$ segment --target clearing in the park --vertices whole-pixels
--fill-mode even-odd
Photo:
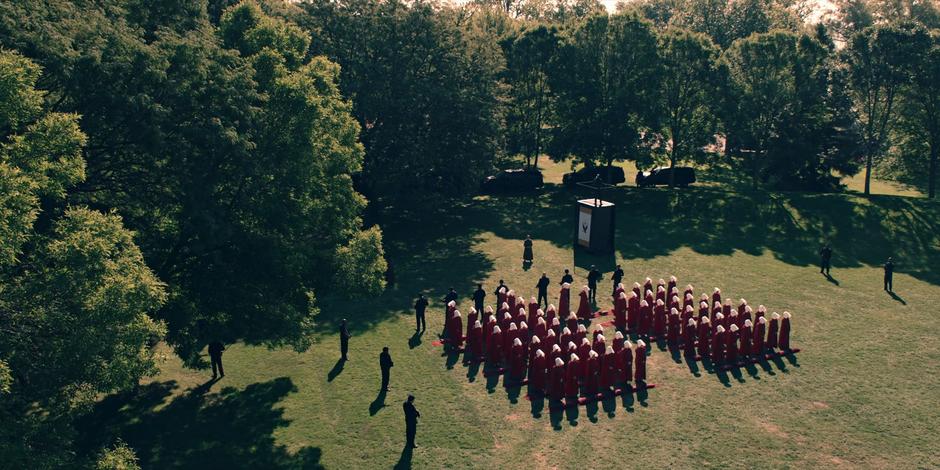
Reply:
[[[207,383],[207,372],[185,369],[167,349],[161,373],[132,399],[120,396],[105,398],[91,421],[96,437],[119,435],[136,449],[144,467],[365,468],[581,468],[806,467],[931,468],[940,464],[939,351],[937,205],[909,197],[735,192],[719,186],[676,191],[621,188],[611,196],[618,206],[615,255],[594,255],[572,250],[575,194],[551,186],[540,195],[481,197],[447,211],[411,212],[384,223],[388,258],[394,262],[396,283],[378,298],[322,305],[322,335],[308,352],[239,345],[227,347],[225,379]],[[723,299],[766,306],[767,314],[791,312],[791,346],[802,351],[728,369],[693,360],[660,340],[648,342],[647,388],[561,409],[528,395],[530,391],[446,350],[437,337],[444,327],[444,295],[454,286],[465,322],[477,282],[487,291],[485,305],[493,305],[499,278],[528,302],[543,271],[551,278],[548,301],[557,305],[563,269],[573,270],[572,312],[591,265],[601,270],[597,310],[612,309],[610,274],[620,263],[628,295],[634,283],[676,276],[680,295],[688,283],[694,286],[697,320],[699,296],[719,286]],[[403,401],[411,393],[421,414],[414,451],[404,450]],[[416,336],[413,305],[419,291],[430,299],[427,332]],[[387,345],[394,361],[389,392],[380,394],[379,352]],[[338,322],[350,318],[350,361],[339,362]],[[834,249],[832,278],[819,274],[818,250],[827,241]],[[892,255],[897,265],[893,295],[882,290],[882,263]],[[587,331],[602,326],[609,345],[614,340],[613,314],[594,318]],[[532,267],[523,266],[523,240],[530,233],[534,242]]]

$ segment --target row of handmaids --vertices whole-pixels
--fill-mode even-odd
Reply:
[[[613,295],[614,305],[608,312],[592,312],[587,285],[581,289],[578,310],[570,311],[570,284],[562,284],[558,308],[551,304],[543,311],[534,297],[527,303],[511,290],[498,293],[499,311],[486,306],[481,320],[474,307],[469,310],[465,334],[461,315],[453,301],[448,303],[445,315],[445,338],[450,347],[460,351],[466,341],[465,361],[483,361],[508,373],[510,378],[530,385],[530,390],[547,392],[550,397],[575,396],[582,390],[587,394],[599,393],[621,384],[633,382],[640,386],[646,382],[647,344],[642,338],[635,345],[624,337],[624,333],[653,341],[664,341],[672,348],[684,348],[688,356],[732,367],[765,358],[765,352],[790,351],[790,313],[772,313],[768,321],[765,307],[760,305],[755,314],[743,298],[735,309],[729,298],[722,303],[721,290],[716,287],[711,296],[701,294],[696,315],[693,285],[687,285],[681,302],[674,275],[668,283],[661,278],[654,290],[652,279],[646,278],[644,287],[635,282],[630,293],[619,283]],[[613,342],[608,347],[602,325],[596,326],[589,341],[585,324],[596,316],[613,315],[615,330]],[[665,309],[668,291],[669,312]],[[530,332],[529,324],[536,325]]]

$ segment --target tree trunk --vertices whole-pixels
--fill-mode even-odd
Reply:
[[[866,167],[864,189],[864,195],[870,195],[870,184],[872,164],[872,156],[870,150],[866,156]]]
[[[937,142],[937,139],[931,139],[930,148],[930,158],[928,176],[928,198],[933,199],[935,195],[936,185],[936,176],[938,156],[940,156],[940,142]]]
[[[670,189],[674,188],[675,184],[675,176],[676,154],[676,150],[678,145],[677,132],[674,125],[672,133],[672,143],[670,155],[670,164],[669,187]]]

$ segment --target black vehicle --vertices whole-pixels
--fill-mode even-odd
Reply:
[[[525,169],[515,169],[503,170],[495,175],[486,177],[482,184],[482,189],[484,192],[507,191],[520,191],[536,189],[543,187],[543,176],[540,170],[531,168]]]
[[[674,185],[684,187],[696,182],[694,169],[689,167],[676,167],[673,169],[666,167],[660,167],[651,170],[638,172],[636,176],[636,185],[639,187],[646,187],[660,185],[668,185],[671,172],[675,171],[675,178]]]
[[[601,182],[617,185],[626,181],[624,172],[621,167],[613,166],[587,166],[575,172],[567,173],[563,175],[563,184],[568,187],[572,187],[579,183],[593,181],[597,176]]]

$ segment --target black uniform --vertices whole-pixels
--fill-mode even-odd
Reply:
[[[588,275],[588,285],[590,290],[589,294],[591,302],[596,302],[596,296],[597,284],[601,277],[601,273],[596,269],[592,269]]]
[[[347,327],[345,323],[342,323],[340,327],[341,354],[341,360],[347,360],[349,341],[350,335]]]
[[[452,290],[442,299],[445,304],[445,305],[451,301],[452,301],[456,302],[458,298],[457,293]]]
[[[420,416],[420,414],[413,404],[407,400],[403,405],[406,427],[406,446],[411,447],[417,447],[414,442],[416,433],[417,421]]]
[[[414,306],[416,318],[416,331],[426,330],[426,326],[425,311],[429,304],[426,298],[422,297],[419,297]]]
[[[222,363],[222,354],[225,349],[223,344],[218,341],[213,341],[208,346],[208,351],[210,358],[211,365],[213,373],[213,378],[216,378],[217,372],[222,378],[225,375]]]
[[[617,287],[622,281],[624,274],[624,272],[619,266],[612,274],[613,285],[612,292],[616,291]]]
[[[570,284],[573,283],[573,276],[569,273],[565,273],[561,279],[560,284],[561,285],[565,284],[566,283]]]
[[[547,289],[550,282],[549,278],[544,274],[539,280],[536,286],[538,294],[538,302],[540,306],[541,306],[544,299],[545,308],[549,307],[548,306],[547,293]]]
[[[486,295],[482,287],[478,287],[476,291],[475,290],[473,294],[474,306],[478,313],[482,313],[484,306],[484,300]]]
[[[893,273],[894,267],[893,262],[889,259],[884,265],[884,290],[889,292],[893,292]]]
[[[383,350],[379,357],[380,366],[382,378],[382,382],[381,391],[387,391],[389,383],[390,375],[390,369],[394,365],[390,355],[387,351]]]
[[[831,265],[832,249],[828,245],[823,247],[820,251],[820,257],[821,259],[820,264],[821,266],[820,273],[825,273],[828,277]]]

